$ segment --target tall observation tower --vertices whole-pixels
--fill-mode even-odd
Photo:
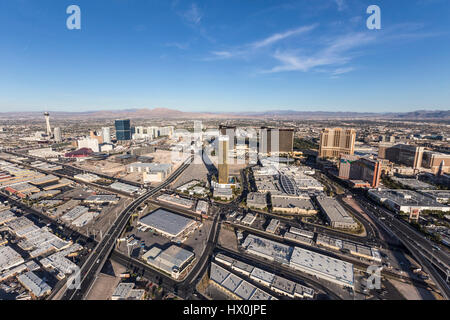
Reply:
[[[44,114],[46,121],[46,125],[47,135],[50,136],[52,135],[52,133],[50,125],[50,119],[49,114],[50,113],[46,112]]]

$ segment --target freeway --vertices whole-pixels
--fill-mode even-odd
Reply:
[[[365,193],[361,191],[354,191],[347,188],[343,187],[346,192],[352,196],[368,216],[379,226],[393,235],[398,238],[401,242],[410,252],[423,268],[429,275],[441,292],[445,299],[450,299],[450,288],[443,276],[449,271],[450,259],[448,253],[441,249],[416,230],[406,222],[386,209],[382,207]],[[440,274],[435,267],[442,271]],[[334,182],[336,178],[330,177]]]
[[[401,233],[412,242],[416,243],[417,246],[429,260],[433,260],[437,267],[441,269],[445,273],[450,264],[450,256],[446,251],[442,250],[435,244],[426,238],[406,222],[382,207],[377,206],[370,202],[366,202],[359,205],[364,209],[379,217],[383,217],[384,219],[388,219],[390,227],[391,226]]]
[[[394,215],[383,208],[373,206],[370,210],[368,205],[360,203],[360,205],[367,214],[375,219],[383,228],[388,229],[395,235],[396,235],[429,275],[440,290],[441,293],[447,300],[450,299],[450,288],[445,280],[433,266],[433,264],[446,273],[449,265],[448,262],[448,256],[445,252],[437,251],[436,253],[435,246],[429,240],[425,238],[412,228],[408,226],[402,221],[398,220]],[[384,221],[380,219],[378,219],[383,217]]]
[[[134,201],[118,216],[116,220],[94,250],[92,252],[90,257],[81,268],[80,275],[81,279],[79,288],[73,289],[67,289],[62,299],[65,300],[80,300],[84,298],[89,291],[93,283],[101,269],[104,263],[112,251],[117,239],[124,229],[131,215],[136,209],[140,205],[146,200],[174,181],[190,164],[193,159],[190,157],[187,161],[171,174],[171,176],[158,186],[152,189]]]
[[[375,223],[380,218],[395,218],[396,222],[395,225],[403,231],[401,232],[408,234],[413,241],[417,242],[420,249],[424,251],[423,254],[426,254],[428,259],[435,260],[441,264],[436,266],[442,269],[444,274],[449,267],[450,263],[450,255],[444,250],[440,250],[438,245],[429,240],[422,234],[417,231],[407,222],[397,218],[399,217],[386,209],[367,195],[367,193],[361,190],[350,190],[344,187],[347,193],[351,194],[358,203],[361,208],[365,209],[365,213],[373,213],[368,215],[373,219],[375,213]],[[336,181],[335,177],[330,177]]]

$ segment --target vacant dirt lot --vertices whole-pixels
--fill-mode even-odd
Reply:
[[[119,276],[120,274],[125,272],[126,268],[116,263],[111,261],[112,266],[114,275],[100,273],[87,297],[87,300],[110,300],[113,293],[118,284],[120,283],[121,279]]]
[[[237,251],[237,240],[234,231],[229,230],[222,227],[220,229],[218,244],[226,248],[229,248],[233,250]]]

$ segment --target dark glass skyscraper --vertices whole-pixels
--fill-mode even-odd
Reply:
[[[261,127],[260,133],[260,145],[259,152],[264,153],[270,154],[283,153],[289,153],[293,151],[294,129],[290,128],[275,128]]]
[[[126,120],[116,120],[115,122],[116,136],[117,140],[122,141],[127,140],[131,140],[132,135],[131,132],[130,120],[128,119]]]

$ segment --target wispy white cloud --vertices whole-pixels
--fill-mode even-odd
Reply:
[[[318,26],[318,24],[312,24],[314,25],[303,26],[285,31],[280,33],[276,33],[265,38],[261,40],[250,43],[227,50],[214,51],[210,53],[214,56],[204,59],[206,60],[227,59],[237,57],[245,57],[253,53],[257,52],[257,50],[269,47],[288,38],[296,36],[310,32]]]
[[[436,37],[444,35],[450,32],[442,30],[436,31],[425,31],[425,25],[422,23],[403,23],[399,24],[393,25],[384,30],[383,37],[379,40],[386,42],[394,42],[399,43],[403,40],[410,41],[419,40],[427,38]]]
[[[302,72],[323,72],[335,77],[354,71],[353,61],[358,57],[367,54],[367,49],[373,45],[381,46],[399,44],[403,42],[417,40],[438,35],[434,32],[425,32],[423,24],[417,23],[405,23],[391,26],[378,32],[368,31],[357,32],[355,31],[337,34],[335,29],[314,39],[308,35],[313,35],[318,24],[299,27],[276,33],[259,40],[242,45],[229,48],[223,48],[209,52],[210,56],[202,60],[221,60],[237,58],[249,61],[258,61],[254,58],[270,58],[264,62],[267,67],[260,67],[256,73],[270,74],[293,71]],[[303,42],[287,40],[304,34],[309,36],[303,38]],[[351,18],[356,21],[362,19]]]
[[[336,76],[351,72],[355,70],[355,68],[353,67],[346,67],[342,68],[339,68],[335,69],[332,73],[333,76]]]
[[[304,26],[286,31],[281,33],[277,33],[270,36],[262,40],[255,42],[250,45],[253,48],[260,48],[264,47],[269,46],[275,43],[290,37],[293,36],[306,33],[311,31],[317,27],[317,24],[313,24],[315,25]]]
[[[375,38],[373,36],[366,33],[352,33],[340,37],[326,43],[324,47],[310,54],[299,54],[298,50],[294,51],[277,51],[272,57],[282,63],[268,70],[263,70],[262,73],[273,73],[291,71],[298,71],[307,72],[319,67],[335,67],[344,65],[348,63],[353,59],[354,55],[353,49],[354,49],[372,42]],[[331,73],[343,73],[352,71],[351,67],[341,68],[336,69]]]
[[[184,50],[188,49],[190,45],[187,41],[187,43],[173,42],[169,42],[171,43],[166,43],[165,46],[168,47],[174,47],[179,49]]]
[[[344,0],[334,0],[337,5],[338,9],[338,11],[342,11],[346,8],[346,4]]]
[[[197,25],[200,23],[203,17],[203,13],[202,12],[197,5],[198,4],[192,3],[189,9],[183,13],[183,16],[187,22]]]
[[[234,54],[232,52],[228,51],[213,51],[212,54],[218,57],[226,58],[230,58],[234,56]]]
[[[326,66],[336,64],[341,64],[347,62],[347,60],[343,58],[337,59],[339,58],[324,55],[310,56],[299,55],[294,52],[282,52],[278,51],[272,56],[282,64],[277,66],[276,66],[269,70],[263,70],[262,73],[274,73],[290,71],[300,71],[305,72],[309,71],[314,68]]]
[[[171,3],[171,8],[177,15],[181,17],[184,22],[191,28],[197,32],[200,36],[212,43],[215,43],[216,41],[209,33],[203,22],[205,15],[203,11],[196,3],[192,3],[186,7],[180,0],[173,0]]]

